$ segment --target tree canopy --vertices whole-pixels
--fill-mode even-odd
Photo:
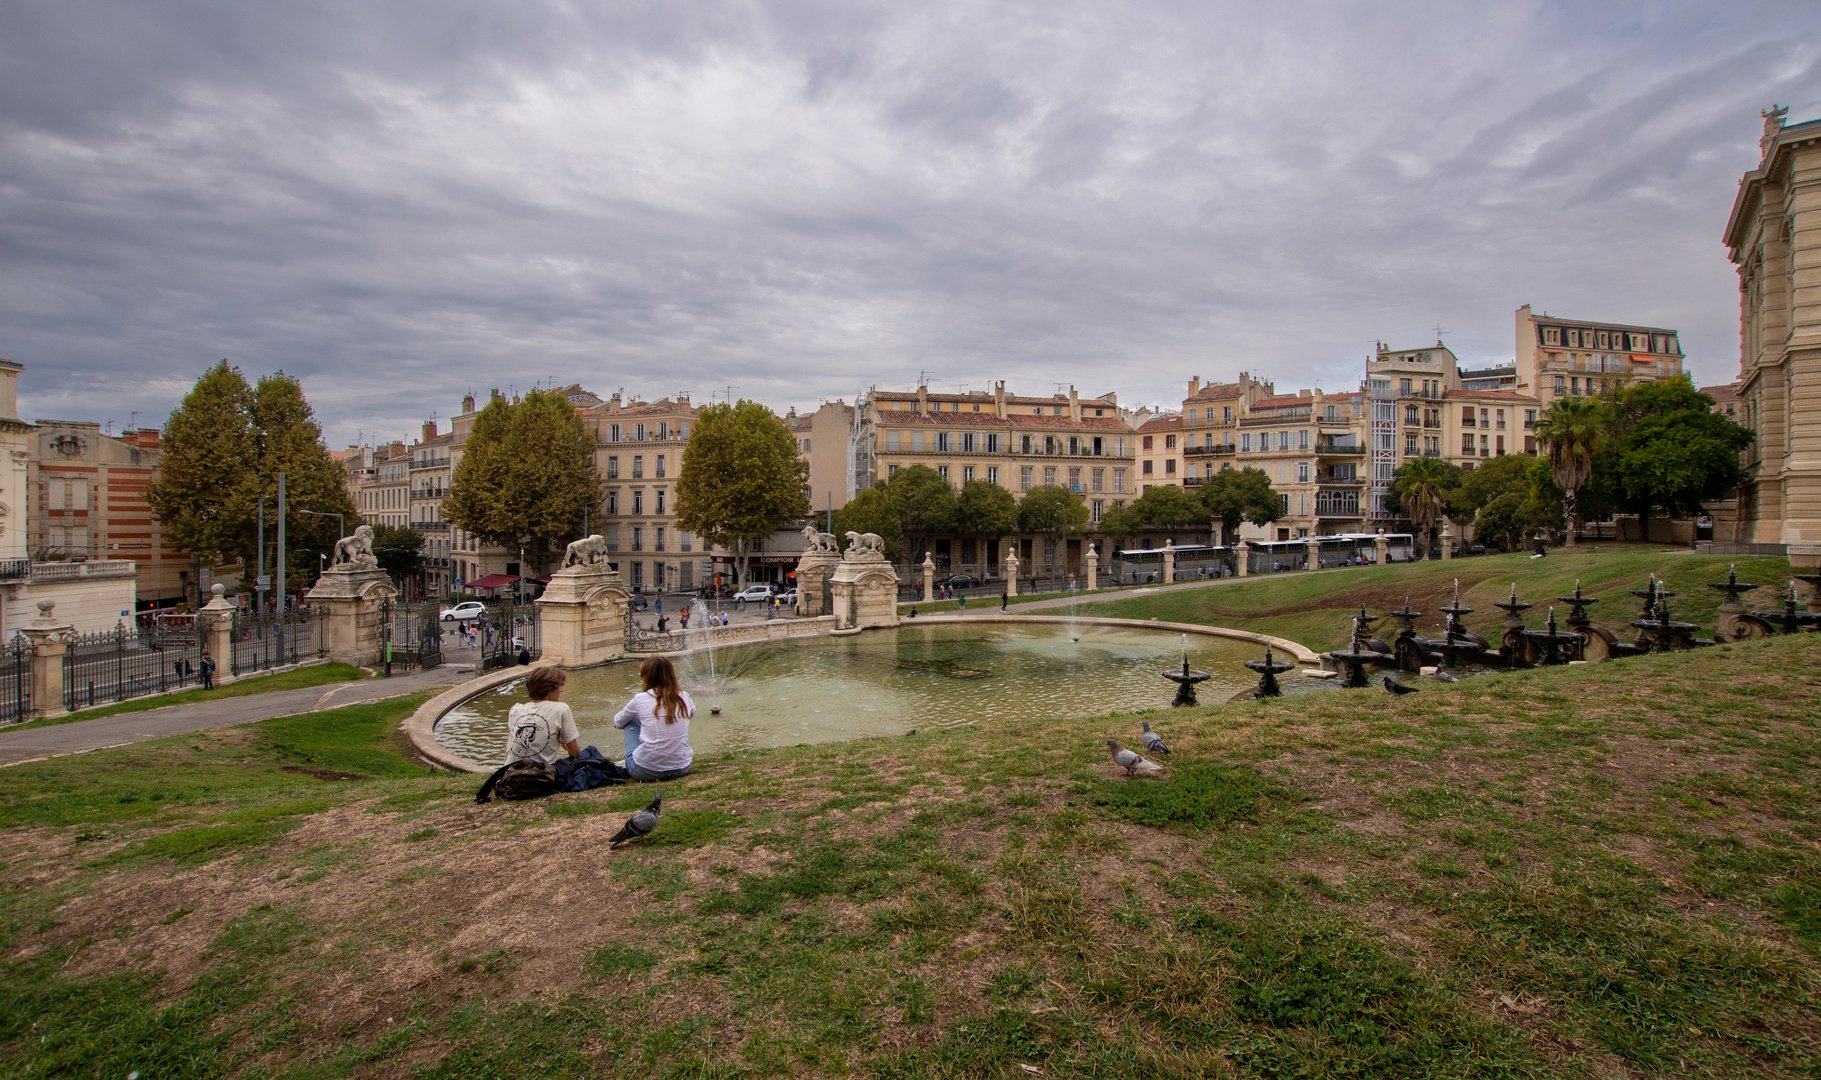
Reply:
[[[245,578],[258,560],[257,510],[260,497],[267,499],[267,529],[276,531],[278,474],[285,473],[287,542],[302,546],[331,544],[337,536],[336,519],[303,513],[339,514],[350,531],[358,517],[347,491],[345,467],[330,456],[300,382],[282,372],[261,378],[256,386],[249,386],[239,369],[223,360],[206,371],[168,419],[161,440],[159,478],[148,488],[147,499],[172,544],[195,554],[239,561]]]
[[[997,484],[986,480],[972,480],[964,483],[955,500],[952,529],[956,534],[991,538],[1004,536],[1015,531],[1018,523],[1017,501],[1010,492]]]
[[[1103,513],[1101,531],[1114,535],[1130,536],[1140,532],[1153,531],[1173,534],[1184,531],[1205,533],[1211,520],[1210,511],[1197,496],[1176,485],[1157,485],[1126,506],[1113,508]]]
[[[488,544],[513,548],[523,542],[530,562],[543,562],[553,550],[579,535],[585,506],[599,501],[602,495],[595,468],[595,437],[569,401],[559,393],[534,389],[515,403],[496,397],[477,415],[441,506],[443,517]]]
[[[1410,460],[1396,470],[1391,487],[1391,492],[1411,520],[1431,558],[1436,557],[1430,542],[1431,534],[1447,512],[1449,492],[1460,482],[1462,471],[1460,467],[1439,458],[1419,457]]]
[[[933,534],[951,531],[956,511],[956,498],[949,482],[933,469],[922,465],[913,465],[898,470],[885,481],[885,489],[899,517],[902,537],[908,545],[907,553],[911,562],[917,562],[924,553]]]
[[[1066,537],[1084,532],[1089,522],[1090,513],[1081,495],[1059,485],[1038,485],[1028,490],[1018,506],[1018,527],[1021,531]]]
[[[1282,515],[1282,500],[1272,487],[1268,474],[1259,468],[1247,467],[1242,469],[1220,469],[1202,483],[1199,495],[1208,515],[1222,525],[1222,544],[1236,545],[1241,521],[1249,521],[1256,526],[1266,526]]]
[[[676,485],[675,509],[678,526],[732,552],[739,583],[745,583],[749,554],[760,539],[811,513],[807,493],[809,465],[798,457],[796,439],[767,406],[742,399],[736,404],[715,404],[698,412]]]
[[[1610,419],[1605,446],[1593,465],[1590,486],[1611,500],[1614,505],[1639,517],[1644,539],[1648,539],[1648,520],[1655,511],[1674,517],[1691,517],[1701,512],[1705,502],[1732,497],[1744,476],[1738,455],[1755,439],[1752,431],[1713,411],[1713,399],[1698,390],[1686,375],[1667,380],[1628,386],[1610,397],[1606,405]]]
[[[1568,397],[1557,400],[1539,416],[1534,433],[1549,465],[1554,484],[1562,493],[1566,523],[1566,545],[1576,547],[1577,504],[1581,491],[1591,477],[1595,460],[1611,428],[1612,418],[1606,404],[1591,398]]]
[[[902,530],[899,514],[882,482],[873,487],[861,491],[843,507],[835,511],[833,532],[844,549],[849,546],[845,539],[846,532],[875,533],[884,539],[887,560],[898,561],[902,551]]]
[[[396,582],[401,582],[421,569],[424,538],[416,531],[407,527],[398,527],[375,525],[372,545],[375,557],[381,569],[386,571]]]

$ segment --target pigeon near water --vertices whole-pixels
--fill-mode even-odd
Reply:
[[[1147,720],[1142,725],[1141,742],[1147,752],[1158,754],[1167,755],[1172,753],[1162,738],[1151,730]]]
[[[648,835],[654,831],[658,825],[661,812],[662,795],[660,793],[645,807],[630,817],[610,840],[610,846],[616,848],[627,841]]]
[[[1138,772],[1162,772],[1162,766],[1150,761],[1139,754],[1122,746],[1114,739],[1108,738],[1109,756],[1113,763],[1125,769],[1128,776]]]
[[[1455,676],[1442,669],[1438,668],[1434,675],[1437,681],[1448,683],[1456,683],[1460,680]]]
[[[1393,695],[1405,695],[1419,692],[1418,688],[1404,685],[1393,680],[1388,676],[1381,678],[1386,690]]]

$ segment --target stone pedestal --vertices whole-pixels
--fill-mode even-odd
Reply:
[[[898,625],[897,601],[898,577],[892,566],[879,553],[849,548],[830,579],[836,633],[850,633],[871,627],[893,627]],[[926,582],[933,573],[933,564],[926,559]]]
[[[1244,577],[1249,576],[1249,555],[1250,545],[1242,539],[1235,548],[1237,559],[1236,570],[1237,576]]]
[[[1004,564],[1006,576],[1006,592],[1009,597],[1014,597],[1018,595],[1017,583],[1020,561],[1015,550],[1011,550],[1006,557]]]
[[[1166,538],[1166,542],[1163,549],[1163,565],[1162,584],[1172,584],[1174,580],[1175,558],[1175,550],[1171,539]]]
[[[1441,559],[1446,560],[1452,559],[1453,533],[1452,523],[1445,521],[1440,531],[1440,543]]]
[[[1388,557],[1388,541],[1381,528],[1378,532],[1374,541],[1376,564],[1381,566],[1386,565]]]
[[[1307,555],[1307,562],[1306,569],[1313,570],[1320,568],[1320,554],[1319,543],[1312,531],[1306,543]]]
[[[1086,571],[1086,588],[1091,591],[1097,588],[1098,576],[1098,563],[1099,559],[1095,545],[1090,543],[1085,557]]]
[[[926,551],[925,559],[921,567],[923,579],[923,599],[927,602],[933,600],[933,590],[935,567],[933,561],[932,553]]]
[[[630,598],[618,575],[603,562],[570,566],[554,573],[544,593],[536,601],[541,623],[542,662],[563,667],[586,666],[620,658],[625,654],[626,615]]]
[[[30,716],[35,719],[65,716],[63,676],[64,657],[74,638],[74,626],[58,621],[54,614],[55,601],[41,599],[37,602],[38,618],[20,630],[28,640],[32,654],[32,706]]]
[[[796,581],[798,597],[797,614],[804,616],[817,616],[832,613],[831,599],[827,596],[828,578],[841,560],[838,552],[810,550],[802,556],[796,568]]]
[[[398,592],[383,569],[352,569],[349,563],[326,570],[306,596],[308,602],[325,610],[323,629],[329,660],[355,666],[372,667],[381,662],[383,645],[379,614],[380,601],[395,598]]]
[[[212,586],[212,599],[199,611],[198,624],[204,646],[215,663],[214,682],[219,685],[235,681],[233,673],[233,627],[235,607],[225,599],[225,585],[218,583]]]

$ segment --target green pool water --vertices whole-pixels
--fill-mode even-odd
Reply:
[[[679,678],[698,706],[690,741],[699,753],[864,738],[992,721],[1020,722],[1101,712],[1167,708],[1176,688],[1160,671],[1180,666],[1184,644],[1181,635],[1122,628],[1085,626],[1073,631],[1061,624],[926,626],[867,631],[858,635],[740,646],[678,659]],[[611,727],[611,718],[638,689],[637,660],[571,672],[563,697],[575,713],[583,741],[618,759],[624,735]],[[439,744],[481,765],[503,761],[506,713],[527,696],[517,680],[472,699],[444,716],[436,728]],[[1255,685],[1257,677],[1242,664],[1263,654],[1251,643],[1191,635],[1187,643],[1190,666],[1213,676],[1197,688],[1203,703],[1219,702]],[[1327,687],[1293,672],[1282,680],[1288,693]]]

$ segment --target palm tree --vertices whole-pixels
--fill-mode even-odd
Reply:
[[[1611,414],[1605,405],[1594,399],[1569,397],[1559,399],[1538,418],[1534,434],[1546,453],[1555,485],[1562,491],[1567,529],[1567,546],[1576,547],[1577,503],[1578,493],[1591,476],[1594,458],[1611,427]]]
[[[1421,457],[1413,459],[1399,469],[1396,478],[1395,489],[1407,512],[1423,539],[1424,548],[1432,560],[1436,555],[1429,540],[1431,533],[1444,514],[1447,501],[1442,489],[1454,478],[1448,465],[1438,458]]]

